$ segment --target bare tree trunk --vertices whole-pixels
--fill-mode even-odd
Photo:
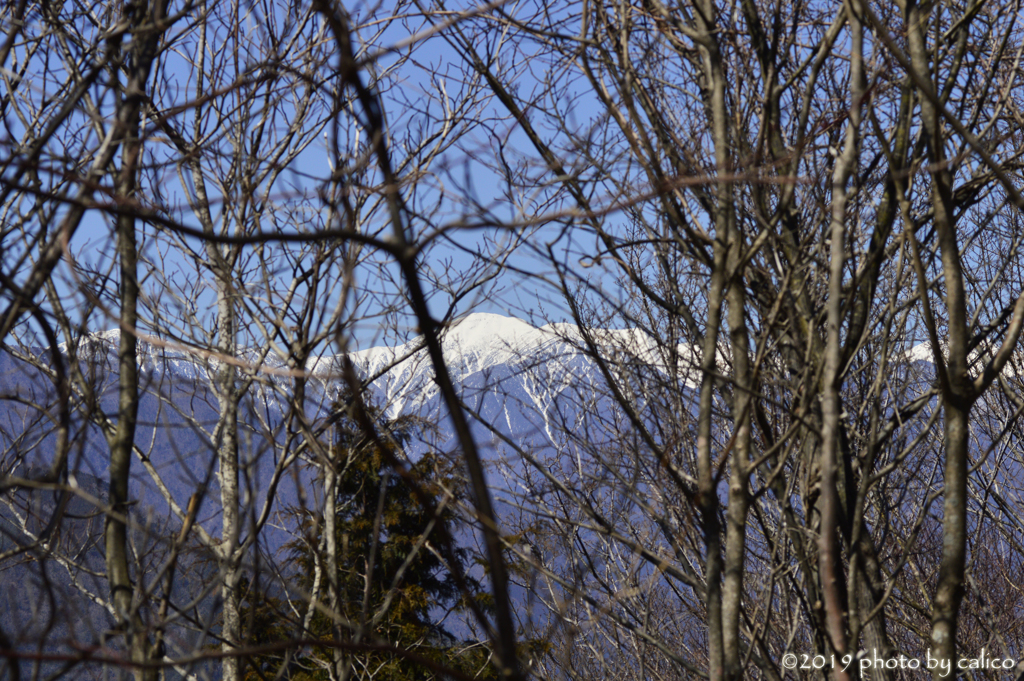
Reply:
[[[736,225],[734,186],[729,176],[733,171],[731,118],[728,107],[725,65],[717,38],[717,9],[712,2],[704,2],[695,7],[698,29],[704,37],[704,62],[708,87],[705,104],[713,147],[717,180],[715,190],[717,203],[715,212],[716,252],[725,252],[724,262],[716,256],[716,273],[724,276],[729,332],[732,345],[732,379],[737,389],[732,392],[733,434],[723,455],[731,458],[721,597],[709,593],[709,609],[720,610],[720,629],[713,630],[709,652],[714,670],[716,660],[721,659],[721,678],[730,681],[742,678],[740,626],[743,596],[746,546],[746,520],[749,509],[750,391],[750,346],[744,314],[745,305],[744,280],[740,263],[744,241]],[[716,538],[708,548],[708,582],[718,582],[715,544],[722,540]],[[716,373],[718,348],[706,342],[705,352],[710,351],[710,370]],[[708,496],[717,496],[716,486],[705,484]],[[706,499],[705,517],[715,507]]]
[[[222,674],[223,681],[241,681],[241,660],[234,652],[241,642],[241,623],[239,586],[241,577],[239,549],[240,545],[239,468],[238,411],[239,397],[236,384],[236,368],[230,361],[236,354],[235,314],[230,273],[217,268],[217,349],[221,356],[215,362],[214,385],[219,411],[215,442],[217,454],[222,514],[222,536],[218,550],[221,567],[222,628],[221,632],[223,657]],[[211,258],[219,265],[226,267],[223,257],[218,253]],[[217,245],[209,244],[208,250],[218,250]]]
[[[734,680],[743,678],[742,662],[743,644],[740,637],[746,553],[746,525],[750,504],[749,481],[749,456],[751,439],[750,424],[750,351],[747,327],[744,318],[744,295],[742,279],[730,283],[728,294],[728,311],[733,360],[733,377],[737,388],[734,392],[733,415],[734,430],[732,438],[731,467],[730,473],[722,607],[725,678]],[[738,255],[741,245],[735,242],[730,248]]]
[[[924,308],[942,393],[944,426],[943,537],[938,583],[932,606],[932,656],[955,664],[958,615],[964,592],[967,545],[967,525],[968,503],[967,493],[969,426],[970,411],[976,396],[968,371],[968,345],[969,335],[966,299],[952,196],[952,175],[946,161],[944,126],[939,108],[931,96],[923,96],[921,104],[924,130],[932,183],[932,200],[943,274],[947,320],[948,355],[945,360],[938,336],[936,320],[926,302]],[[930,8],[907,2],[907,15],[909,52],[920,87],[937,91],[932,82],[929,56],[923,35],[931,14]],[[921,287],[920,296],[928,297],[927,287]],[[937,669],[933,675],[937,680],[942,676]]]
[[[726,248],[724,243],[716,243],[716,266],[712,273],[708,307],[708,320],[703,351],[697,441],[698,494],[700,505],[703,538],[706,544],[706,591],[704,595],[708,615],[709,678],[713,681],[724,679],[724,660],[722,630],[722,546],[718,498],[711,452],[712,444],[712,417],[717,369],[716,362],[725,284],[725,262]]]
[[[137,333],[139,285],[135,219],[133,211],[123,211],[116,219],[117,245],[120,280],[120,299],[118,363],[118,417],[116,426],[108,438],[110,453],[109,476],[109,502],[111,509],[105,520],[105,551],[107,574],[114,605],[126,636],[132,662],[141,666],[148,661],[147,634],[140,612],[143,602],[135,602],[128,555],[127,527],[130,472],[139,405],[139,376],[137,360]],[[134,202],[139,160],[142,146],[139,136],[142,103],[159,36],[150,29],[139,32],[133,41],[129,63],[131,70],[118,112],[117,125],[123,132],[122,165],[117,185],[117,198],[124,203]],[[128,19],[134,28],[162,18],[162,0],[157,0],[150,8],[145,5],[130,6]],[[138,681],[156,679],[156,670],[139,666],[134,670]]]
[[[331,455],[330,459],[324,464],[324,527],[326,550],[326,564],[323,568],[326,572],[328,585],[328,605],[332,613],[340,614],[339,605],[338,572],[339,560],[337,542],[337,481],[339,449],[334,441],[328,443],[328,450]],[[341,649],[337,646],[332,649],[332,663],[329,677],[333,680],[342,677],[344,663]],[[340,643],[344,631],[337,619],[332,625],[332,631],[335,643]]]
[[[139,402],[136,329],[138,292],[136,243],[134,219],[129,215],[121,215],[117,221],[121,284],[119,324],[121,329],[118,352],[119,389],[117,426],[108,438],[110,447],[109,486],[109,499],[111,510],[106,519],[105,546],[107,573],[114,604],[128,640],[131,660],[136,663],[145,662],[146,638],[138,608],[142,604],[133,602],[134,587],[131,580],[127,544],[127,524],[130,470]],[[123,176],[120,189],[129,189],[135,183]],[[135,138],[126,144],[125,157],[131,148],[139,146]],[[138,126],[134,125],[127,133],[134,138],[137,134]],[[136,678],[144,678],[140,671]],[[126,158],[125,172],[129,163]]]
[[[841,376],[843,305],[843,283],[845,269],[847,186],[851,176],[855,177],[859,156],[860,99],[863,89],[863,35],[855,0],[847,5],[853,51],[851,62],[851,105],[842,154],[837,160],[833,175],[830,258],[823,384],[821,443],[819,464],[821,473],[821,522],[819,542],[820,576],[824,601],[826,625],[832,648],[838,656],[846,655],[848,648],[846,627],[848,606],[840,552],[839,529],[840,502],[837,478],[837,461],[843,449],[839,446],[841,401],[839,391]],[[840,667],[833,669],[835,681],[844,681],[851,676]]]

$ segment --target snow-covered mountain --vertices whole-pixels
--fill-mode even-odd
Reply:
[[[517,448],[545,456],[565,451],[573,432],[586,429],[591,440],[613,439],[623,426],[611,405],[601,372],[587,353],[588,342],[575,327],[557,323],[537,328],[519,319],[492,314],[472,314],[447,326],[442,339],[446,363],[474,422],[475,434],[489,465],[490,481],[499,497],[520,489],[527,474],[512,463]],[[192,493],[205,490],[199,521],[214,531],[220,521],[216,450],[218,405],[210,380],[218,360],[208,352],[181,344],[142,337],[137,351],[143,384],[136,440],[139,454],[132,466],[132,495],[137,501],[134,512],[147,514],[156,522],[171,518],[170,506],[185,508]],[[247,350],[238,354],[239,374],[254,379],[241,404],[241,486],[256,515],[268,504],[272,515],[299,504],[315,502],[310,469],[302,464],[312,456],[307,449],[299,459],[287,459],[302,439],[288,410],[292,407],[292,376],[284,360],[272,351]],[[413,414],[437,426],[409,446],[411,457],[426,447],[454,452],[447,412],[438,395],[433,368],[419,338],[395,347],[379,347],[352,353],[349,357],[369,386],[370,400],[390,418]],[[0,391],[25,398],[0,402],[0,438],[5,449],[0,465],[0,474],[19,475],[30,469],[46,469],[52,460],[59,409],[51,380],[38,368],[9,354],[0,358]],[[90,413],[85,394],[78,392],[71,417],[75,440],[69,459],[70,476],[105,480],[109,455],[102,425],[117,422],[117,329],[82,339],[75,350],[98,400]],[[588,339],[608,361],[606,370],[670,383],[681,396],[696,386],[696,357],[686,346],[677,346],[674,355],[644,333],[633,331],[593,331]],[[341,357],[326,354],[308,363],[305,412],[310,423],[324,418],[343,386]],[[47,350],[33,353],[45,370],[52,361]],[[286,521],[269,522],[268,538]],[[271,543],[278,546],[288,538],[281,532]]]
[[[665,343],[640,330],[592,330],[585,336],[572,324],[549,324],[538,328],[517,318],[476,312],[450,324],[441,333],[446,364],[469,410],[480,418],[478,433],[487,441],[493,440],[493,429],[523,445],[551,444],[558,437],[554,431],[572,430],[567,418],[582,418],[584,412],[594,413],[607,398],[605,371],[635,389],[633,399],[642,407],[652,386],[660,384],[671,392],[690,393],[700,384],[699,350],[683,343]],[[210,459],[217,408],[210,377],[219,360],[207,350],[142,336],[137,349],[144,391],[140,413],[140,448],[153,450],[153,460]],[[447,419],[439,399],[432,366],[420,337],[393,347],[376,347],[351,353],[349,357],[368,386],[373,401],[390,417],[417,415],[432,421],[444,431]],[[287,412],[290,407],[293,371],[275,347],[240,351],[236,359],[240,375],[254,379],[243,403],[242,427],[268,443],[287,436]],[[0,436],[12,443],[24,438],[24,429],[45,428],[56,417],[52,384],[41,371],[7,353],[0,356],[0,386],[8,395],[32,394],[32,404],[50,406],[34,415],[24,400],[0,403]],[[112,420],[116,414],[117,347],[120,332],[114,329],[80,340],[75,353],[91,373],[103,412]],[[343,387],[342,357],[326,353],[307,362],[306,415],[312,422],[324,416]],[[0,463],[0,473],[10,472],[20,459],[27,467],[47,465],[46,433],[42,433],[34,449],[9,450]],[[103,477],[105,441],[95,428],[83,449],[85,466],[91,475]],[[908,365],[930,366],[931,349],[924,343],[906,352]],[[253,443],[252,460],[265,480],[274,467],[260,464],[259,447]],[[728,348],[719,350],[719,372],[729,375]],[[46,349],[33,353],[44,368],[52,362]],[[595,353],[604,360],[602,369],[591,355]]]

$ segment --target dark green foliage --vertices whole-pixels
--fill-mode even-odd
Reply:
[[[325,604],[329,602],[326,573],[317,591],[314,581],[317,565],[327,565],[322,510],[294,509],[301,531],[300,538],[286,546],[298,588],[305,594],[316,592],[322,606],[314,614],[304,638],[324,641],[328,646],[310,648],[287,663],[281,654],[250,661],[250,678],[273,678],[283,669],[282,679],[327,679],[336,642],[356,679],[367,674],[382,681],[444,678],[438,670],[447,668],[475,678],[493,678],[487,646],[459,641],[442,623],[466,611],[472,598],[483,608],[487,600],[477,580],[467,574],[470,552],[454,545],[452,534],[460,521],[456,510],[464,489],[453,463],[430,451],[411,462],[402,448],[424,424],[410,419],[386,420],[373,408],[356,421],[339,404],[327,433],[327,448],[336,472],[336,527],[338,603],[337,613],[344,624],[338,632]],[[285,612],[280,601],[265,596],[245,604],[256,626],[249,635],[252,645],[265,645],[285,635],[279,622],[296,617]],[[293,638],[299,627],[292,624],[286,627]],[[280,612],[279,619],[267,613]]]

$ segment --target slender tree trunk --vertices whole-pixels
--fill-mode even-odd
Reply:
[[[932,606],[932,656],[953,664],[957,658],[957,625],[960,606],[964,593],[966,559],[968,447],[970,409],[977,396],[968,372],[968,322],[966,296],[956,225],[952,186],[953,180],[946,157],[946,140],[940,108],[933,99],[938,91],[931,76],[930,56],[924,32],[931,15],[930,6],[919,6],[907,1],[908,47],[919,87],[926,90],[920,104],[932,184],[931,194],[937,238],[942,265],[946,310],[947,359],[943,361],[936,320],[924,306],[943,397],[944,447],[943,541],[937,589]],[[942,676],[937,668],[932,676],[938,680]],[[928,296],[926,288],[922,286],[921,295]]]
[[[822,395],[822,419],[819,467],[821,474],[821,524],[819,542],[819,561],[827,631],[833,651],[840,657],[848,651],[847,631],[848,596],[842,569],[839,534],[840,499],[837,469],[842,450],[839,444],[841,424],[840,417],[842,406],[839,390],[842,368],[843,284],[846,252],[847,184],[857,173],[863,79],[862,29],[856,0],[847,3],[852,45],[851,66],[851,86],[852,98],[842,154],[838,157],[833,176],[829,281]],[[841,666],[833,669],[835,681],[845,681],[851,677]]]
[[[134,587],[131,580],[127,544],[127,523],[130,470],[137,418],[139,396],[138,391],[137,340],[136,334],[138,287],[136,241],[134,219],[129,215],[121,215],[117,221],[117,246],[120,263],[120,336],[118,352],[119,389],[117,426],[108,439],[110,451],[109,478],[109,501],[112,508],[105,521],[105,551],[107,575],[120,626],[126,633],[131,660],[137,663],[144,662],[146,657],[146,638],[138,608],[140,604],[133,602]],[[122,196],[128,196],[134,184],[129,168],[130,160],[126,158],[119,190],[126,190]],[[136,123],[127,133],[131,137],[125,145],[125,158],[138,146]],[[140,671],[135,675],[140,680],[146,677]]]
[[[725,243],[716,243],[716,266],[712,272],[708,308],[708,319],[701,366],[702,371],[699,406],[697,445],[698,487],[703,538],[706,546],[706,591],[704,595],[708,620],[709,679],[719,681],[724,677],[722,627],[722,554],[721,527],[719,519],[719,503],[711,454],[712,440],[715,377],[717,373],[716,359],[725,284]]]
[[[742,644],[739,625],[742,611],[746,550],[746,524],[750,504],[749,481],[749,455],[751,439],[750,418],[750,353],[748,331],[744,318],[745,298],[742,280],[731,282],[727,296],[730,333],[732,345],[733,375],[737,388],[734,392],[733,417],[734,428],[731,457],[722,607],[725,679],[743,679],[742,660]],[[740,247],[736,244],[731,246],[738,252]]]
[[[746,530],[745,526],[749,505],[749,483],[748,456],[750,441],[749,389],[750,385],[749,343],[744,315],[744,283],[737,267],[742,247],[742,238],[736,227],[734,185],[728,177],[732,173],[731,132],[725,65],[717,39],[716,9],[711,2],[704,2],[696,14],[698,30],[705,38],[704,65],[708,87],[706,106],[712,137],[717,176],[715,221],[716,255],[712,280],[721,275],[725,288],[729,331],[732,344],[733,379],[738,389],[734,391],[729,490],[723,565],[718,557],[721,538],[710,537],[706,527],[709,594],[707,603],[711,630],[709,638],[710,678],[731,681],[742,677],[742,659],[739,625],[742,608]],[[709,516],[717,506],[717,492],[709,460],[699,464],[702,496],[705,524],[717,525]],[[705,344],[705,365],[716,373],[717,346],[708,342],[715,334],[709,332]],[[718,569],[723,569],[720,587]]]
[[[142,666],[148,661],[147,633],[140,612],[141,602],[135,602],[128,552],[127,525],[130,474],[139,405],[139,375],[137,361],[138,256],[135,218],[130,210],[124,210],[116,218],[116,235],[120,282],[119,299],[118,398],[117,425],[107,439],[110,451],[109,474],[109,501],[111,509],[105,520],[104,536],[106,569],[114,606],[125,633],[131,661]],[[131,70],[119,103],[116,125],[123,133],[121,170],[116,189],[118,200],[123,203],[134,202],[142,143],[139,137],[142,103],[159,37],[143,29],[133,39],[128,65]],[[152,7],[142,4],[127,9],[131,26],[138,27],[162,17],[162,2],[157,0]],[[156,670],[138,666],[134,674],[139,681],[157,679]]]
[[[223,257],[218,253],[213,262],[218,263],[217,282],[218,315],[217,320],[217,350],[221,356],[215,364],[214,388],[218,402],[219,414],[215,441],[217,452],[222,514],[222,537],[218,549],[221,566],[222,628],[222,681],[239,681],[241,677],[241,660],[233,653],[241,642],[241,626],[239,585],[241,577],[239,548],[240,544],[241,520],[239,507],[238,412],[239,398],[236,383],[236,368],[229,360],[236,355],[236,339],[235,316],[229,270]],[[217,250],[217,245],[209,244],[208,250]]]
[[[964,593],[966,558],[967,511],[967,469],[969,430],[969,407],[964,408],[952,401],[946,401],[943,412],[944,422],[945,452],[942,550],[937,591],[933,600],[932,623],[932,656],[942,660],[957,660],[956,643],[958,612]]]
[[[335,442],[331,442],[328,449],[332,458],[324,465],[324,528],[326,548],[326,564],[324,568],[326,572],[328,585],[328,605],[332,613],[339,613],[338,565],[337,528],[337,478],[339,450]],[[340,648],[335,647],[332,652],[332,664],[329,677],[333,680],[342,677],[343,656]],[[335,620],[332,624],[332,631],[335,643],[340,643],[342,635],[342,626]]]

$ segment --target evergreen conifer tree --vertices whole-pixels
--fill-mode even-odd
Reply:
[[[369,677],[383,681],[445,678],[441,670],[448,669],[481,679],[494,678],[486,645],[460,639],[446,628],[443,621],[466,610],[472,597],[479,607],[487,608],[487,595],[469,572],[472,557],[467,549],[453,545],[453,534],[460,521],[456,510],[464,489],[454,465],[437,452],[427,451],[410,460],[404,446],[428,424],[405,417],[389,421],[378,407],[367,405],[359,418],[353,418],[354,409],[343,396],[334,407],[325,445],[337,473],[334,485],[338,599],[336,613],[326,606],[326,575],[320,583],[320,605],[311,618],[305,637],[324,640],[325,645],[289,662],[272,655],[251,661],[249,678],[327,679],[336,646],[342,649],[352,678]],[[293,509],[302,529],[300,537],[286,546],[301,592],[313,593],[317,563],[327,566],[322,533],[327,524],[321,510]],[[281,619],[288,617],[280,599],[264,596],[247,600],[246,609],[257,628],[249,633],[251,644],[266,646],[283,633]],[[336,621],[344,622],[344,640],[334,641]]]

